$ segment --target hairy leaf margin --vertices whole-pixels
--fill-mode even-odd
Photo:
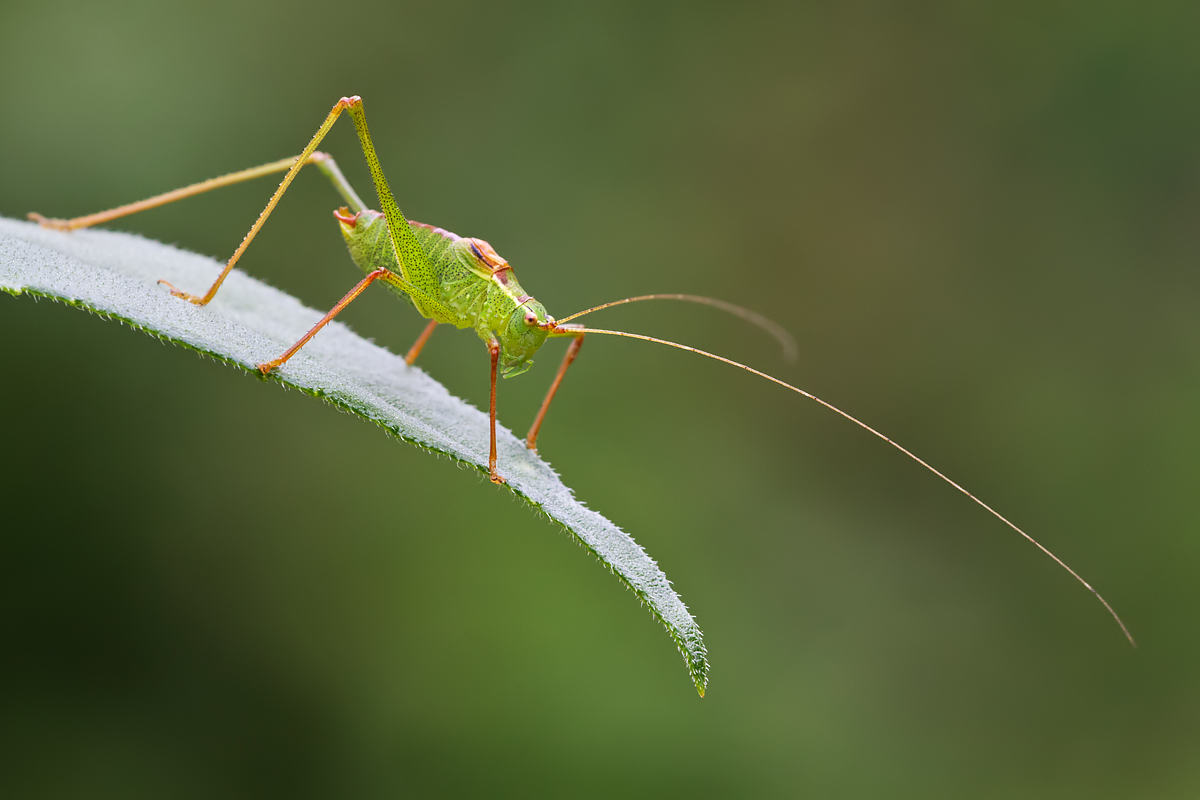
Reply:
[[[259,376],[256,364],[273,358],[310,328],[323,315],[288,295],[235,270],[211,304],[201,308],[170,296],[158,279],[191,288],[207,286],[223,266],[212,259],[129,234],[94,229],[63,233],[0,217],[0,288],[14,295],[27,294],[46,297],[122,321],[143,332],[202,353]],[[374,422],[398,438],[487,473],[488,416],[455,396],[423,372],[335,321],[270,378]],[[629,535],[601,515],[583,506],[548,464],[529,451],[509,430],[497,425],[497,447],[509,490],[564,528],[623,582],[664,626],[679,649],[700,695],[705,693],[709,668],[701,631],[661,569]]]

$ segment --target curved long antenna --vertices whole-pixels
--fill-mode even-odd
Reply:
[[[607,303],[576,313],[557,321],[562,324],[587,314],[615,306],[649,300],[676,300],[710,306],[724,311],[747,321],[761,328],[777,340],[781,346],[785,360],[790,363],[797,361],[798,348],[794,338],[780,325],[767,317],[745,308],[719,299],[687,294],[652,294],[627,298]]]
[[[588,328],[572,324],[570,330],[582,333],[607,334],[643,340],[673,347],[708,357],[745,370],[786,388],[814,401],[869,432],[898,450],[931,472],[970,499],[1031,543],[1071,575],[1097,598],[1117,623],[1132,646],[1137,647],[1136,642],[1120,617],[1104,598],[1086,581],[1061,559],[1035,539],[953,480],[910,451],[872,427],[816,396],[770,375],[730,359],[689,346],[649,336],[618,331]]]

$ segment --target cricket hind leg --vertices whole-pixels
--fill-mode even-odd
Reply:
[[[201,297],[175,290],[171,293],[198,305],[206,305],[214,296],[249,244],[257,234],[300,169],[311,157],[319,144],[329,132],[343,111],[352,117],[380,202],[400,267],[399,275],[392,273],[390,281],[409,294],[425,313],[447,320],[454,318],[454,313],[437,300],[439,286],[425,254],[390,192],[368,131],[361,98],[357,96],[341,98],[332,108],[318,130],[287,172],[270,200],[208,291]],[[350,196],[343,195],[350,204],[362,208],[362,202],[351,191]],[[343,178],[341,183],[348,187]]]
[[[352,210],[356,212],[362,211],[365,206],[345,177],[332,157],[325,153],[316,151],[308,152],[315,143],[311,143],[300,156],[290,159],[284,159],[265,166],[277,168],[270,171],[278,172],[287,169],[287,174],[266,207],[206,294],[200,297],[179,289],[166,280],[158,280],[159,284],[165,285],[173,295],[198,305],[207,305],[257,233],[300,168],[309,163],[315,164],[333,185],[335,189]]]
[[[206,295],[199,297],[178,289],[165,280],[158,281],[169,288],[172,294],[199,305],[207,304],[255,235],[300,167],[314,163],[333,185],[335,189],[350,208],[356,212],[364,210],[365,205],[349,183],[332,157],[325,153],[307,149],[299,156],[280,160],[193,184],[140,201],[93,214],[66,220],[47,218],[35,212],[28,213],[27,217],[45,227],[65,231],[84,228],[164,205],[213,190],[279,172],[289,171],[268,205]]]
[[[198,305],[205,305],[211,301],[228,275],[259,231],[301,168],[308,163],[324,163],[326,168],[322,170],[332,181],[347,202],[361,210],[364,206],[334,163],[331,167],[329,156],[313,158],[317,147],[335,123],[341,112],[356,106],[361,112],[361,100],[356,97],[351,98],[343,97],[335,105],[303,151],[295,159],[286,159],[209,181],[96,215],[62,222],[66,229],[81,227],[150,208],[205,191],[274,172],[286,170],[284,177],[264,209],[214,282],[202,297],[170,287],[173,295]],[[57,228],[51,221],[36,215],[31,218]]]
[[[331,129],[343,111],[348,112],[353,119],[383,211],[400,267],[400,274],[391,273],[391,282],[408,293],[425,313],[447,320],[454,318],[455,314],[437,300],[439,285],[424,253],[392,196],[370,138],[360,96],[343,97],[336,103],[302,152],[294,159],[273,195],[223,269],[203,296],[198,296],[170,287],[173,295],[202,306],[211,301],[228,275],[257,234],[303,165],[311,161],[317,147]],[[326,157],[317,160],[349,205],[359,211],[365,207],[331,160]],[[284,162],[274,162],[273,167],[282,168]]]
[[[568,368],[572,364],[581,348],[584,337],[583,333],[570,334],[573,338],[554,380],[546,395],[526,438],[526,445],[529,450],[536,452],[536,443],[539,432],[549,407],[557,392]]]
[[[191,197],[210,191],[290,169],[296,162],[295,156],[283,159],[192,184],[142,200],[92,214],[69,219],[49,218],[35,212],[28,213],[26,217],[44,227],[65,231],[85,228]],[[365,206],[348,182],[331,156],[322,152],[313,152],[304,163],[316,165],[331,182],[338,193],[354,211],[361,211]]]
[[[202,306],[210,302],[251,242],[256,236],[303,165],[308,162],[318,145],[328,133],[343,110],[350,107],[353,99],[343,97],[334,106],[308,144],[290,167],[276,190],[217,278],[203,296],[198,296],[172,288],[172,294]]]

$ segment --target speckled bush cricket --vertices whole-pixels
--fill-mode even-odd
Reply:
[[[746,365],[693,347],[644,335],[582,326],[570,320],[615,305],[654,299],[675,299],[718,307],[764,328],[794,352],[792,339],[773,322],[746,309],[718,300],[690,295],[662,294],[633,297],[608,303],[557,320],[519,286],[511,266],[484,240],[460,236],[433,226],[406,220],[392,195],[371,140],[361,98],[354,96],[340,99],[300,155],[219,177],[111,210],[69,220],[50,219],[31,212],[29,217],[45,226],[63,230],[83,228],[215,189],[286,170],[283,180],[229,261],[205,294],[195,295],[166,284],[174,296],[203,307],[212,299],[302,167],[313,163],[326,175],[347,204],[334,212],[353,261],[367,274],[308,333],[276,359],[257,365],[265,375],[284,363],[377,279],[430,321],[405,357],[411,366],[438,323],[474,329],[486,345],[491,363],[489,476],[494,483],[505,483],[496,462],[496,376],[512,377],[528,370],[532,357],[548,338],[569,337],[572,341],[525,441],[533,451],[547,411],[587,333],[615,335],[663,344],[721,361],[752,373],[817,402],[884,441],[942,479],[1040,549],[1088,589],[1103,604],[1131,643],[1135,642],[1120,617],[1095,589],[1058,557],[1002,515],[916,455],[873,428],[814,395]],[[316,149],[343,111],[349,112],[356,128],[383,212],[367,209],[330,156]]]

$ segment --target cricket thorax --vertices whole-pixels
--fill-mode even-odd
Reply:
[[[485,342],[495,338],[501,343],[503,373],[507,377],[525,372],[531,364],[531,357],[545,340],[547,332],[536,324],[546,320],[545,308],[522,289],[510,264],[485,240],[461,236],[432,225],[409,221],[409,227],[425,255],[436,280],[438,302],[453,313],[453,318],[437,320],[461,328],[473,328]],[[384,214],[368,209],[354,214],[340,208],[336,215],[352,259],[366,273],[381,268],[401,273],[391,241]],[[396,293],[412,303],[413,299],[399,287],[385,283]]]

